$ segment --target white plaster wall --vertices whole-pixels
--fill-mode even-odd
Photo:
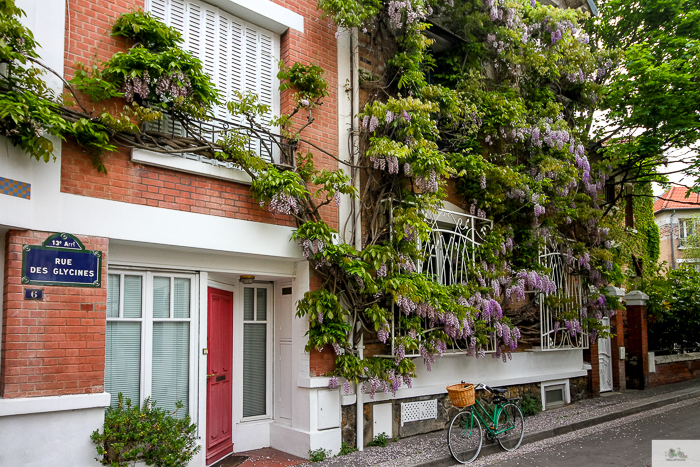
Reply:
[[[586,376],[587,372],[583,368],[583,350],[560,350],[558,351],[548,351],[518,352],[512,354],[512,359],[505,363],[500,359],[493,358],[489,355],[482,359],[460,355],[447,355],[442,358],[437,358],[432,367],[432,371],[428,372],[422,358],[415,359],[417,377],[413,379],[413,387],[409,389],[404,386],[397,391],[396,398],[417,397],[417,396],[446,393],[446,386],[458,383],[463,380],[469,383],[484,383],[490,386],[503,386]],[[391,394],[376,393],[374,400],[392,400]],[[369,394],[365,394],[363,399],[366,403],[371,401]]]
[[[23,228],[31,224],[45,225],[55,223],[59,214],[56,203],[56,197],[60,187],[60,141],[51,137],[55,150],[56,162],[37,161],[11,145],[6,137],[0,137],[0,176],[31,184],[31,201],[6,195],[0,195],[0,225]],[[31,29],[37,42],[42,46],[38,50],[42,62],[59,73],[63,73],[65,10],[65,0],[42,1],[38,0],[19,0],[15,3],[26,12],[27,16],[21,18],[22,23]],[[58,93],[62,92],[62,84],[59,78],[47,72],[44,78],[51,88]],[[39,206],[48,206],[47,210]]]
[[[85,409],[22,415],[0,416],[0,466],[44,467],[48,465],[67,467],[95,467],[100,464],[93,459],[98,455],[90,438],[91,433],[97,429],[101,429],[104,422],[104,408]]]

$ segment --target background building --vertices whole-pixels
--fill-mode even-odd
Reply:
[[[691,193],[686,197],[688,189],[684,187],[673,187],[656,200],[654,207],[654,214],[656,223],[659,227],[660,239],[660,253],[659,262],[666,262],[668,266],[675,269],[680,264],[690,260],[684,257],[685,246],[688,238],[693,236],[698,215],[700,215],[700,196],[696,193]]]

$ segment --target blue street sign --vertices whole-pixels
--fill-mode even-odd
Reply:
[[[101,287],[101,262],[102,256],[101,252],[85,250],[81,242],[70,234],[55,234],[48,238],[42,246],[24,245],[23,252],[22,284],[33,284],[88,287]]]

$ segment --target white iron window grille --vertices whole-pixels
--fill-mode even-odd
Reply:
[[[430,237],[422,247],[426,259],[417,265],[417,271],[432,278],[435,282],[445,285],[464,283],[469,281],[468,271],[470,266],[477,261],[477,248],[484,242],[486,234],[493,226],[493,221],[466,214],[439,208],[437,212],[426,212],[427,223],[431,229]],[[410,330],[401,327],[401,313],[398,307],[394,307],[394,314],[391,325],[392,345],[392,356],[394,353],[393,338],[404,335]],[[464,354],[468,352],[468,346],[466,342],[453,341],[444,354]],[[488,353],[495,352],[495,337],[489,343],[484,350]],[[424,329],[430,329],[430,318],[425,318]],[[405,356],[410,357],[421,356],[417,353]]]
[[[579,321],[582,316],[583,303],[585,296],[582,277],[573,274],[578,260],[563,253],[564,244],[555,245],[548,242],[540,253],[539,263],[550,270],[550,279],[556,284],[557,290],[552,294],[560,300],[561,305],[554,307],[547,306],[545,299],[548,295],[540,294],[540,314],[541,346],[542,350],[556,350],[576,348],[584,349],[589,347],[589,338],[586,332],[572,334],[560,320],[560,314],[567,312],[576,311]]]

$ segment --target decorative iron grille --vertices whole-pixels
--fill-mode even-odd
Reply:
[[[584,349],[589,347],[589,340],[587,332],[579,332],[572,334],[560,321],[560,314],[575,311],[579,320],[582,318],[582,313],[585,296],[582,277],[574,273],[577,269],[578,263],[575,258],[563,252],[565,245],[548,242],[540,253],[539,260],[540,264],[550,270],[550,279],[556,284],[557,290],[551,294],[560,300],[561,305],[554,307],[547,306],[545,299],[547,295],[541,294],[539,298],[541,346],[542,350],[558,350],[576,348]]]
[[[421,246],[426,259],[417,265],[417,271],[430,277],[436,282],[445,285],[464,283],[469,282],[468,267],[477,260],[477,249],[483,242],[488,231],[493,228],[493,221],[466,214],[439,208],[437,212],[426,212],[426,218],[431,230],[429,239]],[[394,337],[405,335],[409,331],[401,328],[401,311],[394,305],[394,312],[391,324],[392,348],[392,356],[394,352]],[[469,351],[467,342],[453,340],[445,354],[464,354]],[[495,338],[490,340],[488,346],[484,349],[487,353],[496,352]],[[425,317],[424,328],[429,329],[430,324],[429,319]],[[406,356],[411,357],[421,356],[417,353]]]
[[[280,135],[241,124],[217,118],[212,118],[207,122],[184,120],[179,120],[170,115],[165,115],[162,120],[147,123],[144,128],[145,132],[151,137],[163,139],[163,144],[175,149],[182,143],[183,151],[170,154],[174,156],[197,160],[214,165],[232,167],[232,163],[224,160],[214,159],[205,155],[199,155],[188,150],[194,143],[211,145],[213,152],[218,152],[218,142],[228,133],[235,132],[247,136],[248,140],[246,149],[253,152],[263,159],[271,163],[289,166],[294,166],[295,162],[294,152],[297,146]]]

